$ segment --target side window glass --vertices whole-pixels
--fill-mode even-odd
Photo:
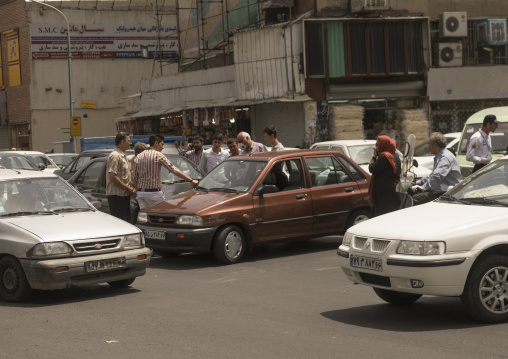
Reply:
[[[346,153],[344,148],[341,146],[332,146],[331,148],[332,150],[336,150],[341,151],[341,152]]]
[[[364,175],[357,170],[352,164],[342,157],[340,155],[338,158],[339,161],[347,170],[353,177],[355,181],[359,181],[364,180],[366,179]]]
[[[338,184],[338,178],[332,158],[333,157],[328,156],[326,157],[315,157],[307,158],[306,161],[309,168],[311,180],[312,187],[318,187],[330,185]]]
[[[335,168],[337,179],[340,184],[344,183],[353,182],[353,181],[347,172],[340,164],[336,159],[336,158],[331,157]]]
[[[78,159],[76,163],[71,170],[71,173],[74,173],[91,160],[91,157],[89,156],[85,156],[78,158]]]
[[[293,159],[275,163],[274,165],[263,181],[263,184],[268,185],[275,185],[279,191],[286,191],[304,188],[303,181],[302,166],[300,160]]]
[[[88,186],[97,186],[98,180],[105,164],[104,162],[96,162],[91,164],[88,168],[86,168],[84,172],[77,178],[76,183],[82,184]]]

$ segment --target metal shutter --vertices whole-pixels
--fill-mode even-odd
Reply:
[[[302,101],[292,103],[276,103],[256,105],[254,110],[255,136],[255,141],[264,143],[263,130],[267,127],[271,125],[275,126],[277,130],[277,139],[286,147],[292,147],[301,146],[305,135],[305,115]]]

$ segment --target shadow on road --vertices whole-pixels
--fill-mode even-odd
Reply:
[[[106,284],[102,284],[76,288],[48,291],[35,290],[27,302],[19,303],[9,303],[0,301],[0,307],[17,307],[32,308],[66,304],[87,301],[99,300],[111,297],[117,297],[123,295],[129,295],[140,292],[140,290],[136,289],[136,280],[132,285],[132,287],[122,288],[113,288]]]
[[[251,253],[247,253],[242,262],[254,262],[307,254],[337,249],[342,237],[336,236],[330,236],[317,239],[299,242],[294,242],[265,245],[256,245]],[[215,258],[213,253],[185,253],[171,258],[163,258],[159,256],[152,257],[149,267],[152,268],[176,270],[188,270],[200,268],[217,267],[223,266]]]
[[[483,326],[487,324],[480,323],[468,317],[462,306],[459,298],[437,297],[422,297],[419,301],[409,305],[403,305],[399,306],[388,304],[381,304],[357,307],[320,313],[321,315],[329,319],[339,322],[352,325],[374,329],[385,330],[397,332],[421,332],[441,330],[472,328]]]

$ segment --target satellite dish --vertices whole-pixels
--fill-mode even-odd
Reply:
[[[457,31],[457,30],[459,27],[459,22],[458,18],[454,16],[451,16],[446,19],[445,26],[448,31],[453,32]]]

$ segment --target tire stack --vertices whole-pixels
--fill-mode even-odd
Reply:
[[[397,114],[396,129],[399,133],[403,143],[409,134],[413,134],[416,138],[416,145],[428,141],[429,137],[429,126],[425,114],[423,110],[418,109],[416,110],[402,110]]]
[[[364,129],[363,124],[364,108],[360,106],[350,106],[352,105],[338,106],[332,105],[329,110],[330,140],[360,140],[364,139]]]

